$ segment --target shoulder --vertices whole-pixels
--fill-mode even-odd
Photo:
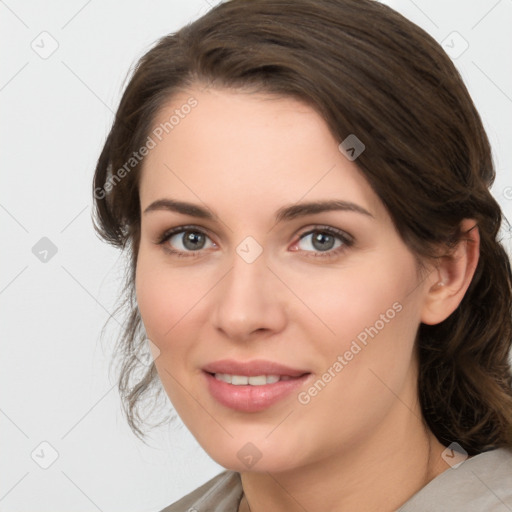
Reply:
[[[205,483],[173,504],[172,504],[159,512],[218,512],[237,512],[239,503],[242,496],[242,488],[240,476],[239,472],[230,471],[226,470]]]
[[[407,501],[397,512],[429,512],[433,510],[437,512],[463,512],[502,512],[506,510],[512,510],[512,450],[508,448],[497,448],[471,457],[458,466],[446,470],[431,481]]]

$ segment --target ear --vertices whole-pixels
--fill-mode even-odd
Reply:
[[[480,244],[480,237],[476,221],[471,219],[464,219],[461,224],[462,237],[454,249],[447,255],[440,257],[438,264],[427,280],[426,295],[422,310],[421,322],[427,324],[434,325],[443,321],[456,310],[463,298],[472,280],[479,260]]]

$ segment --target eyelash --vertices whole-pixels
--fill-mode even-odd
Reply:
[[[299,243],[305,237],[314,233],[320,233],[327,234],[336,238],[342,242],[342,245],[337,248],[326,251],[302,251],[298,248],[297,252],[304,252],[310,257],[330,258],[338,256],[354,244],[353,238],[345,232],[329,226],[323,226],[319,225],[299,235],[298,241],[294,245]],[[170,229],[164,232],[156,241],[157,245],[163,245],[173,236],[180,233],[184,233],[190,231],[201,234],[209,238],[208,234],[202,229],[197,226],[191,225],[186,225]],[[163,250],[178,257],[199,257],[203,249],[195,251],[181,251],[173,249],[168,246]]]

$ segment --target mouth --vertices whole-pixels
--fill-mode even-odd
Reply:
[[[224,406],[242,412],[257,412],[262,411],[279,402],[304,385],[313,376],[311,372],[292,368],[273,362],[259,360],[246,363],[224,360],[205,366],[202,370],[206,380],[206,384],[211,396],[219,403]]]
[[[252,386],[261,386],[276,383],[280,381],[286,381],[296,379],[309,374],[308,372],[295,377],[288,375],[258,375],[254,376],[229,374],[225,373],[219,373],[205,372],[207,373],[216,379],[223,382],[237,386],[249,385]]]
[[[286,377],[299,377],[309,372],[304,369],[293,368],[274,361],[263,360],[259,359],[245,362],[225,359],[213,362],[206,365],[201,369],[206,372],[215,375],[227,375],[235,378],[235,382],[230,382],[236,385],[238,379],[236,377],[277,377],[281,378]]]

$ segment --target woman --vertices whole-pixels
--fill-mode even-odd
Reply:
[[[120,340],[123,367],[119,382],[131,428],[143,437],[140,403],[159,381],[182,420],[206,452],[227,470],[164,511],[333,511],[512,510],[512,378],[509,358],[512,335],[510,262],[497,237],[503,215],[489,191],[494,175],[488,138],[463,82],[448,57],[430,36],[395,12],[371,0],[233,0],[220,5],[195,22],[161,41],[141,59],[126,89],[95,171],[96,228],[105,240],[128,251],[131,261],[126,290],[131,317]],[[146,367],[141,354],[149,343],[155,361]]]

